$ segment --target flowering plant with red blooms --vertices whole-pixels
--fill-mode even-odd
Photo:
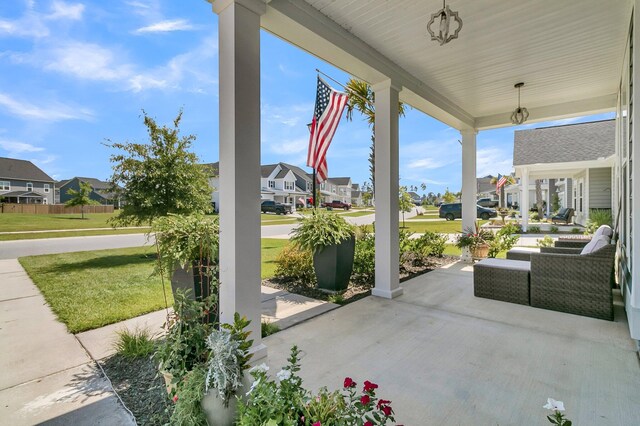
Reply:
[[[344,379],[343,394],[343,400],[345,404],[345,411],[343,416],[346,425],[369,426],[383,426],[390,422],[396,422],[393,416],[394,412],[391,406],[391,401],[383,399],[378,399],[376,395],[376,390],[380,386],[368,380],[363,383],[362,392],[356,392],[357,383],[348,377]]]

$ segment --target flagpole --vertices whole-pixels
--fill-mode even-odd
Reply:
[[[313,182],[312,186],[313,196],[312,194],[313,208],[316,209],[317,209],[317,200],[316,191],[317,193],[316,184],[316,170],[317,169],[313,168],[313,174],[312,172],[313,178]]]

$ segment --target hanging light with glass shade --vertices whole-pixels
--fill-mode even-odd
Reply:
[[[521,106],[520,99],[520,94],[521,88],[525,83],[521,82],[514,85],[514,87],[518,89],[518,106],[513,112],[511,116],[511,122],[515,125],[519,125],[524,123],[529,117],[529,113],[527,109]]]
[[[457,38],[463,24],[462,19],[458,16],[458,12],[451,11],[451,9],[446,4],[446,0],[443,0],[443,8],[432,14],[427,26],[427,30],[431,37],[431,40],[438,41],[440,45],[444,45],[450,41]],[[439,17],[439,30],[437,35],[431,28]],[[456,28],[452,33],[451,28],[452,21],[454,21],[458,24]]]

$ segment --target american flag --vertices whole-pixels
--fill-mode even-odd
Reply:
[[[327,179],[328,173],[326,158],[327,151],[337,128],[348,98],[347,94],[335,91],[318,76],[316,100],[313,119],[311,124],[309,146],[307,161],[307,165],[316,169],[317,182],[321,183]]]
[[[496,191],[497,191],[508,182],[506,176],[498,174],[496,185]]]

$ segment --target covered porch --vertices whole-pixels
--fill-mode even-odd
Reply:
[[[465,23],[459,38],[441,47],[425,35],[429,15],[443,5],[438,0],[408,2],[395,6],[384,0],[337,2],[326,0],[209,0],[219,17],[220,103],[220,226],[221,320],[230,321],[235,311],[252,319],[255,361],[267,356],[267,347],[259,337],[260,229],[259,211],[260,145],[260,32],[262,28],[370,84],[375,95],[376,278],[372,298],[355,306],[405,307],[402,301],[392,302],[377,299],[405,298],[398,274],[399,100],[459,131],[462,148],[462,199],[463,229],[475,225],[477,132],[513,125],[510,116],[516,105],[515,83],[524,81],[523,102],[530,110],[529,123],[617,111],[619,124],[616,135],[619,146],[632,144],[630,126],[637,127],[640,120],[622,122],[630,113],[628,92],[621,94],[621,85],[629,90],[640,86],[628,84],[638,71],[630,65],[640,49],[630,53],[629,44],[640,40],[628,27],[639,19],[632,14],[638,0],[617,0],[612,2],[535,0],[514,5],[491,1],[458,1],[450,7],[459,11]],[[625,253],[623,288],[630,324],[623,339],[629,356],[634,345],[629,338],[640,339],[640,281],[633,279],[632,265],[640,260],[640,251],[634,251],[630,240],[640,241],[640,214],[640,197],[635,197],[624,215],[630,223],[622,230],[630,235],[620,249]],[[540,346],[557,346],[539,357],[547,369],[553,355],[586,369],[587,362],[568,360],[563,340],[543,333],[528,341],[514,337],[516,345],[535,345],[537,338],[548,341]],[[412,340],[425,324],[438,322],[413,323],[407,319],[386,323],[394,328],[394,339],[404,335],[403,346],[418,345],[418,353],[426,343]],[[629,151],[629,166],[615,176],[615,200],[622,194],[640,191],[640,179],[632,179],[631,156],[640,156],[640,150]],[[345,342],[357,336],[346,332],[352,327],[367,327],[368,312],[361,312],[363,319],[356,324],[338,321],[343,314],[333,314],[332,338]],[[606,325],[589,321],[566,332],[587,333],[589,343],[597,336],[608,339],[598,330]],[[566,316],[554,318],[555,313],[543,312],[551,321],[536,329],[532,320],[526,327],[540,331],[565,326]],[[508,333],[515,314],[510,310],[499,333]],[[516,381],[523,387],[520,396],[530,391],[521,382],[536,380],[528,372]],[[438,292],[425,296],[423,308],[431,309]],[[464,315],[474,318],[474,301],[458,305],[469,309]],[[376,345],[377,340],[362,341],[361,352]],[[276,361],[284,352],[274,344],[271,357]],[[290,332],[281,336],[293,344],[298,336]],[[497,327],[498,319],[488,317],[487,329]],[[580,357],[591,357],[587,344],[583,344]],[[562,386],[557,377],[566,377],[558,369],[552,386]],[[599,362],[591,364],[600,376],[605,374]],[[332,350],[328,340],[324,340],[324,352]],[[384,350],[391,355],[397,349],[388,345]],[[464,274],[452,275],[464,285]],[[509,347],[525,356],[526,350]],[[403,323],[410,328],[405,335]],[[620,377],[621,384],[630,376]]]
[[[402,283],[404,294],[392,300],[371,296],[266,338],[271,371],[278,371],[284,365],[291,346],[295,344],[303,351],[301,376],[306,387],[315,390],[325,385],[331,389],[340,388],[345,377],[351,377],[359,383],[369,379],[379,384],[378,396],[392,400],[398,424],[413,425],[439,424],[444,425],[528,425],[545,424],[547,411],[542,407],[549,396],[563,401],[569,418],[577,425],[631,425],[640,423],[640,372],[636,348],[629,336],[625,313],[618,294],[615,309],[615,321],[611,322],[474,297],[472,267],[459,262]]]

